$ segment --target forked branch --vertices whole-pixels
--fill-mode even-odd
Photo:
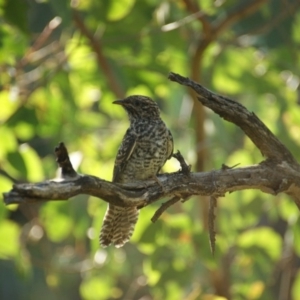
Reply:
[[[247,189],[256,189],[274,195],[283,192],[290,195],[300,210],[300,167],[290,152],[272,133],[256,115],[250,112],[242,105],[226,97],[213,93],[194,81],[171,72],[168,79],[192,88],[199,96],[199,101],[204,105],[210,108],[224,119],[233,123],[240,127],[267,159],[259,164],[242,168],[221,167],[220,170],[214,170],[210,172],[192,173],[179,152],[173,155],[181,163],[181,170],[174,173],[158,175],[159,184],[155,181],[137,182],[130,184],[118,184],[106,181],[91,175],[81,175],[75,172],[69,160],[67,149],[62,142],[55,150],[57,160],[62,170],[62,177],[60,181],[51,180],[38,183],[30,183],[14,184],[12,190],[4,194],[4,200],[6,204],[19,203],[28,203],[55,200],[66,200],[80,194],[92,195],[112,204],[124,207],[135,206],[141,208],[163,198],[171,199],[161,206],[154,216],[153,221],[157,219],[163,211],[173,204],[181,200],[183,201],[194,195],[212,196],[212,200],[224,195],[228,192]],[[211,210],[211,221],[213,222],[213,210]],[[211,239],[213,248],[214,238],[212,234]]]

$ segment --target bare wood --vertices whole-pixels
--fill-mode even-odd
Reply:
[[[206,89],[199,84],[189,79],[171,72],[169,79],[192,88],[199,96],[199,101],[227,120],[239,126],[268,159],[257,165],[234,169],[223,165],[220,170],[215,170],[208,172],[191,173],[187,165],[179,152],[173,156],[179,160],[182,170],[174,173],[158,175],[159,185],[156,181],[138,182],[130,184],[118,184],[106,181],[92,175],[81,175],[75,172],[69,160],[67,150],[62,142],[55,150],[57,161],[62,169],[62,181],[48,181],[37,183],[14,184],[12,190],[4,194],[4,200],[7,205],[15,203],[20,204],[56,200],[66,200],[80,194],[92,195],[112,204],[124,207],[133,206],[144,207],[162,198],[171,198],[175,200],[167,203],[158,211],[156,216],[171,204],[179,199],[186,199],[193,195],[217,197],[223,196],[228,192],[247,189],[256,189],[269,194],[275,195],[282,192],[291,196],[300,210],[300,168],[290,152],[271,132],[254,113],[250,113],[244,106],[226,97],[218,95]]]
[[[90,175],[81,175],[76,180],[51,181],[47,181],[39,183],[29,183],[15,184],[12,190],[4,194],[4,200],[6,204],[21,203],[29,203],[54,200],[66,200],[80,194],[85,194],[92,195],[112,204],[125,207],[128,206],[138,206],[143,207],[162,198],[179,195],[201,195],[205,196],[218,195],[224,196],[226,192],[230,192],[247,189],[257,189],[269,194],[275,195],[280,192],[285,192],[291,194],[299,191],[300,181],[300,173],[297,173],[286,164],[270,165],[267,163],[243,168],[219,170],[209,172],[191,173],[188,176],[180,172],[159,175],[158,178],[164,188],[154,181],[124,185],[112,183]]]
[[[181,197],[175,196],[169,200],[161,205],[161,207],[156,211],[154,215],[151,219],[152,222],[155,223],[165,210],[174,204],[180,201]]]
[[[198,99],[203,105],[209,108],[226,120],[233,123],[242,129],[245,133],[252,141],[265,157],[276,160],[285,160],[292,163],[296,163],[296,162],[291,153],[273,134],[266,126],[253,112],[249,112],[243,105],[231,99],[214,93],[205,88],[201,85],[193,81],[178,74],[170,73],[169,75],[169,79],[183,85],[191,87],[199,96]]]
[[[217,197],[213,196],[211,196],[209,201],[208,220],[209,237],[211,250],[211,251],[214,256],[215,250],[216,235],[215,226],[215,219],[216,217],[214,213],[217,206]]]

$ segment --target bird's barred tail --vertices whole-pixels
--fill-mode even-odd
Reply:
[[[121,207],[109,204],[104,219],[100,235],[100,244],[102,247],[106,247],[112,243],[118,248],[123,246],[127,242],[128,242],[133,233],[135,225],[138,219],[139,211],[136,207]]]

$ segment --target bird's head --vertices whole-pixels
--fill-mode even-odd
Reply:
[[[146,96],[137,95],[133,95],[121,100],[117,100],[112,103],[117,104],[124,106],[122,107],[127,111],[130,121],[138,119],[152,119],[159,118],[160,114],[160,111],[158,106],[157,103],[150,98]]]

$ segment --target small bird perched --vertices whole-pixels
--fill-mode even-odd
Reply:
[[[118,151],[115,162],[112,181],[118,183],[129,183],[138,180],[145,180],[155,178],[158,173],[167,160],[173,155],[173,139],[170,131],[160,117],[160,111],[158,105],[149,97],[137,95],[133,95],[121,100],[117,100],[112,103],[122,105],[128,114],[130,126],[126,132]],[[117,247],[122,247],[131,237],[138,218],[139,210],[135,207],[121,207],[109,204],[104,219],[100,235],[100,243],[103,248],[113,243]]]

